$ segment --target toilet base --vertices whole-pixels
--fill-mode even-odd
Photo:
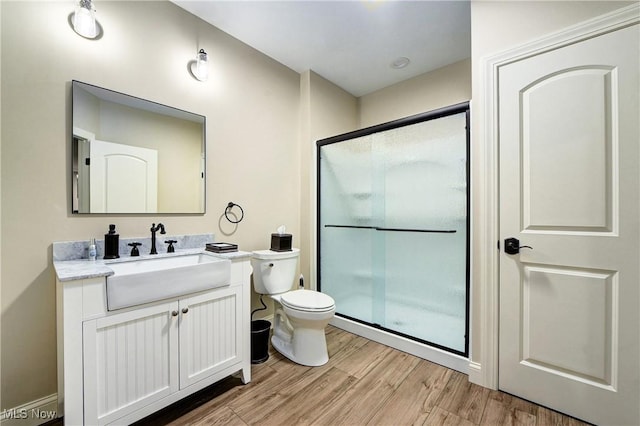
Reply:
[[[284,338],[275,332],[271,339],[272,346],[280,353],[292,361],[299,364],[309,366],[320,366],[326,364],[329,360],[324,329],[296,329],[291,339]]]

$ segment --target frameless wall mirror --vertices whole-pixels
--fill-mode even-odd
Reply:
[[[72,213],[205,213],[205,117],[200,115],[77,81],[72,81],[72,154]]]

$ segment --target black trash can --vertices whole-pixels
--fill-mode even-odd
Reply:
[[[253,320],[251,323],[251,364],[257,364],[265,362],[269,358],[268,350],[268,346],[271,322],[264,320]]]

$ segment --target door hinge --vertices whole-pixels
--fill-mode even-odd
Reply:
[[[85,158],[85,164],[86,166],[90,166],[90,158]]]
[[[500,250],[500,240],[498,240],[497,243],[497,249]]]

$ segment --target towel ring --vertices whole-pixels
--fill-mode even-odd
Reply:
[[[241,206],[232,202],[229,202],[225,210],[224,215],[226,219],[230,222],[234,224],[236,224],[242,221],[244,217],[244,212]],[[228,215],[231,211],[231,209],[235,206],[239,208],[241,213],[240,218],[236,220],[232,220]]]

